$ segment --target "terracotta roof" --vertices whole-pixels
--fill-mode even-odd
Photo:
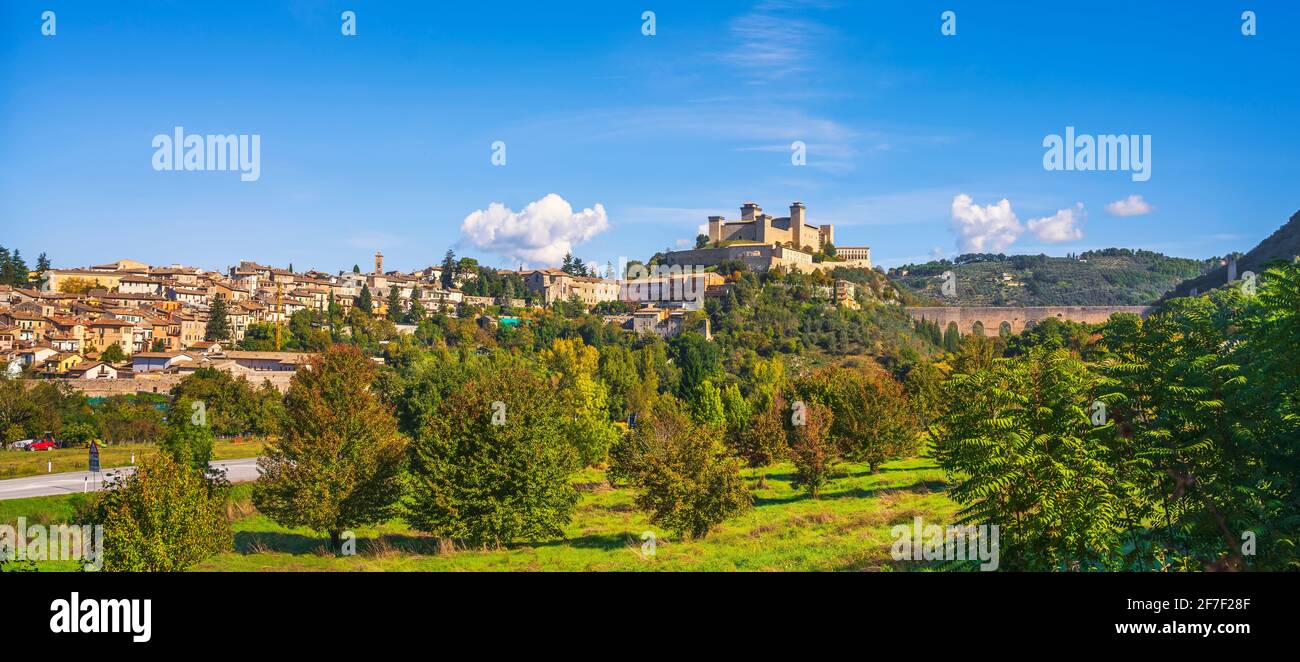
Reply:
[[[125,320],[110,318],[101,318],[90,323],[89,326],[104,326],[127,327],[133,327],[134,323]]]

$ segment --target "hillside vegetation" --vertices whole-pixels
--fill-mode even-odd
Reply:
[[[1062,257],[1037,255],[968,254],[918,265],[907,265],[890,270],[889,274],[897,284],[933,305],[1000,306],[1104,305],[1152,305],[1182,281],[1202,275],[1219,261],[1169,257],[1152,251],[1111,248]],[[943,296],[943,274],[949,270],[956,276],[956,296]]]
[[[1249,270],[1260,275],[1264,270],[1264,265],[1273,260],[1292,260],[1300,255],[1300,211],[1296,211],[1286,224],[1245,254],[1237,258],[1237,276]],[[1216,265],[1213,269],[1181,283],[1168,294],[1169,297],[1179,297],[1203,294],[1227,283],[1228,270],[1226,265]]]

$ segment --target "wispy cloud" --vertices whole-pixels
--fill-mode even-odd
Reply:
[[[832,8],[836,3],[823,0],[765,0],[755,5],[749,12],[731,20],[728,26],[729,40],[718,56],[751,83],[780,81],[809,73],[817,69],[821,63],[820,53],[825,52],[825,45],[838,34],[831,26],[810,18],[811,11]]]

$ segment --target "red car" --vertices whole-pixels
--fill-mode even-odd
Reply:
[[[27,448],[33,451],[52,450],[58,447],[58,444],[52,435],[47,434],[42,440],[33,443]]]

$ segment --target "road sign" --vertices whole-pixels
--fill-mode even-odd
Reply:
[[[92,441],[90,446],[89,455],[89,471],[93,473],[98,473],[100,470],[100,456],[98,444]]]

